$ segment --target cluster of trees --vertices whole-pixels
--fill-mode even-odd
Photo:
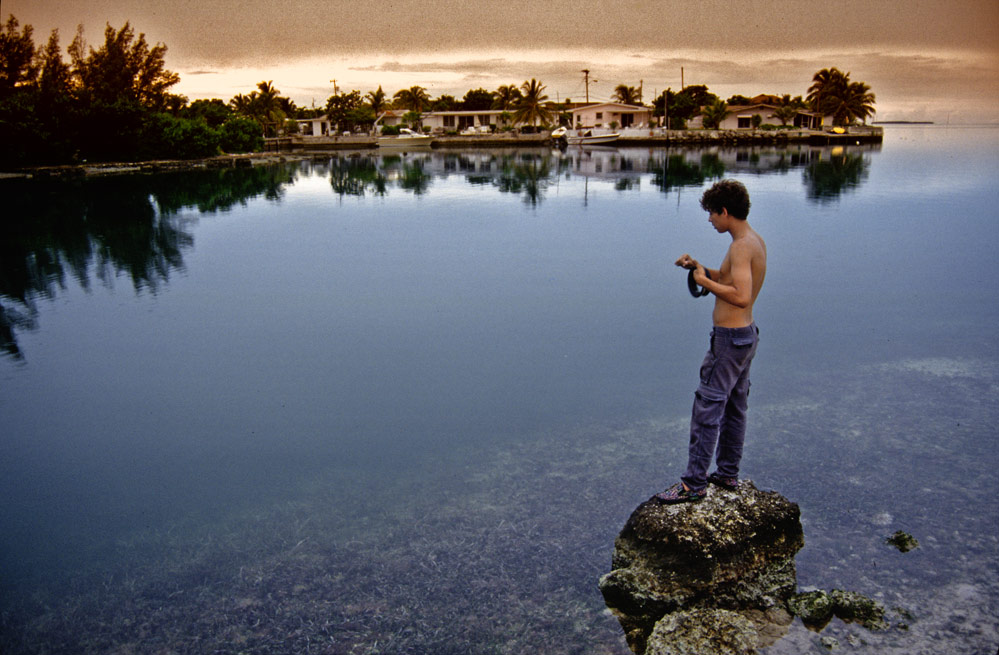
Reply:
[[[390,100],[381,87],[362,96],[359,91],[341,92],[330,96],[325,107],[325,113],[340,130],[369,129],[382,112],[389,109],[404,110],[403,123],[418,125],[421,113],[429,111],[469,111],[502,110],[507,124],[550,124],[556,113],[547,105],[548,97],[544,92],[545,85],[532,78],[521,85],[502,85],[493,91],[480,88],[468,91],[461,100],[445,94],[433,99],[424,87],[415,86],[397,91]]]
[[[21,26],[12,15],[0,30],[0,142],[4,143],[0,164],[7,166],[92,160],[184,158],[212,155],[221,149],[232,152],[256,149],[262,146],[257,125],[237,118],[215,125],[186,117],[179,110],[186,105],[186,98],[168,92],[180,77],[164,67],[166,48],[164,44],[149,45],[142,33],[137,36],[128,22],[119,30],[107,25],[103,43],[97,48],[87,46],[81,25],[67,51],[69,62],[63,59],[58,30],[53,31],[44,47],[35,47],[31,25]]]

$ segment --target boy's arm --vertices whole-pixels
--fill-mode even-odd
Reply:
[[[676,265],[689,270],[693,270],[699,267],[708,272],[712,279],[720,279],[720,272],[714,269],[710,269],[702,265],[688,254],[683,254],[675,263]]]
[[[745,308],[750,306],[752,302],[752,290],[753,286],[751,260],[751,255],[748,249],[742,247],[738,244],[733,244],[729,253],[732,281],[731,285],[722,284],[717,281],[720,277],[720,272],[708,269],[711,279],[706,278],[703,273],[706,269],[697,262],[694,275],[694,281],[716,296],[727,303],[740,308]]]

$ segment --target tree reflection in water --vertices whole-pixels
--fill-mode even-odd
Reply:
[[[179,216],[182,210],[195,207],[199,212],[224,211],[259,195],[277,201],[296,176],[295,168],[284,165],[239,169],[186,171],[153,175],[128,175],[72,180],[9,180],[2,184],[8,207],[6,219],[0,223],[0,351],[16,358],[23,357],[16,340],[16,331],[37,328],[37,299],[53,299],[71,277],[84,289],[89,289],[94,278],[109,287],[120,274],[129,277],[136,292],[157,290],[174,271],[184,270],[182,251],[193,246],[193,237],[184,227],[190,219]]]
[[[802,177],[807,189],[807,196],[810,200],[822,203],[834,201],[845,192],[855,190],[868,178],[870,163],[861,152],[852,152],[840,147],[827,151],[824,157],[820,157],[806,166]]]

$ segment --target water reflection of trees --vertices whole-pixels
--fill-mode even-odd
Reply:
[[[386,196],[391,185],[418,195],[423,195],[429,190],[433,177],[428,167],[429,153],[410,154],[401,153],[382,156],[360,155],[334,156],[329,161],[329,177],[332,190],[337,196],[363,196],[369,193],[378,196]]]
[[[428,192],[433,179],[460,176],[471,186],[491,186],[502,192],[522,195],[526,204],[537,206],[550,188],[560,179],[582,178],[606,182],[622,193],[641,187],[643,177],[648,177],[653,187],[665,193],[684,187],[699,187],[728,175],[784,175],[801,168],[811,200],[825,201],[861,183],[871,162],[866,153],[877,147],[866,146],[854,148],[798,146],[791,147],[648,149],[587,148],[562,151],[541,148],[430,152],[386,155],[378,153],[333,157],[330,166],[331,187],[338,195],[386,195],[394,187],[420,194]]]
[[[8,180],[1,185],[5,196],[5,219],[0,224],[0,350],[19,359],[21,355],[16,339],[17,331],[37,328],[37,300],[54,298],[71,280],[88,290],[95,280],[109,287],[119,275],[127,277],[136,291],[156,291],[174,271],[184,270],[182,252],[193,245],[193,236],[184,228],[190,219],[179,215],[183,209],[195,208],[202,212],[223,211],[257,196],[280,200],[285,186],[295,178],[295,169],[285,166],[184,172],[71,180]]]
[[[701,153],[699,160],[691,160],[687,153],[670,154],[668,150],[661,158],[649,158],[648,169],[652,176],[652,185],[661,191],[666,192],[678,187],[701,186],[708,180],[721,178],[725,174],[726,168],[717,153]]]
[[[369,190],[379,196],[384,196],[387,191],[387,178],[371,158],[357,159],[336,158],[330,161],[329,176],[332,191],[339,196],[363,196]]]
[[[845,192],[856,189],[867,179],[869,172],[869,162],[861,152],[851,152],[841,148],[834,148],[824,157],[818,158],[805,167],[803,178],[809,199],[821,203],[833,201]]]
[[[550,183],[554,181],[552,161],[550,157],[544,157],[539,155],[525,154],[524,156],[503,158],[500,162],[499,173],[494,181],[494,185],[499,191],[504,193],[523,194],[525,203],[536,206],[542,201],[544,192]]]

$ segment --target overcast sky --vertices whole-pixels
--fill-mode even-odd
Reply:
[[[106,23],[118,28],[128,21],[150,41],[168,45],[167,66],[182,76],[174,91],[193,99],[249,93],[260,80],[269,80],[300,105],[323,104],[334,88],[367,92],[381,85],[388,95],[413,85],[425,86],[432,97],[450,93],[460,99],[468,89],[521,83],[533,77],[544,83],[551,99],[584,100],[583,68],[590,70],[590,100],[608,100],[616,84],[641,85],[647,102],[660,90],[684,84],[704,84],[723,98],[739,93],[805,94],[814,71],[834,65],[873,87],[880,120],[932,120],[955,123],[999,121],[999,0],[846,0],[811,4],[749,0],[616,0],[498,0],[383,0],[297,0],[291,3],[255,0],[2,0],[0,11],[34,27],[36,44],[43,45],[53,27],[59,29],[64,49],[72,41],[77,24],[83,24],[89,45],[100,45]]]

